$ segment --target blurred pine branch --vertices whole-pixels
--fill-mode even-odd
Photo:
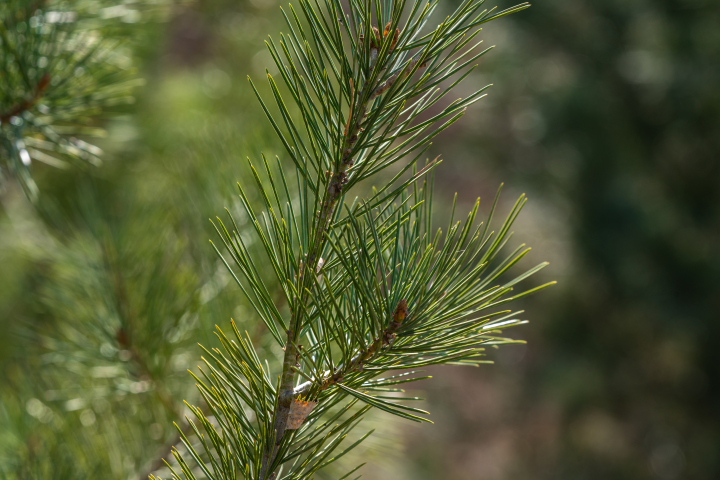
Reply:
[[[127,30],[120,25],[136,22],[143,18],[140,9],[149,10],[146,3],[134,3],[132,8],[112,0],[6,0],[0,6],[0,130],[0,186],[11,179],[18,181],[30,198],[36,201],[38,190],[32,175],[32,161],[40,162],[59,168],[100,164],[101,149],[91,143],[91,138],[104,136],[102,117],[122,110],[122,106],[133,102],[132,89],[143,82],[136,77],[127,43]]]

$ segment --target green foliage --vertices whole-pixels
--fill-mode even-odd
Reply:
[[[98,114],[133,101],[130,90],[139,83],[134,78],[130,53],[119,45],[117,31],[112,35],[112,10],[125,7],[112,1],[66,0],[7,0],[0,5],[0,81],[3,87],[0,91],[0,183],[15,176],[31,199],[37,198],[37,187],[31,175],[32,160],[67,169],[71,165],[99,165],[101,149],[81,138],[105,136]],[[139,15],[138,10],[127,10]]]
[[[181,421],[184,397],[195,402],[197,394],[185,375],[198,339],[206,343],[212,318],[228,318],[238,305],[231,292],[226,292],[227,276],[222,265],[204,240],[212,227],[202,222],[217,204],[229,200],[233,186],[221,190],[206,172],[236,176],[235,158],[220,148],[244,150],[252,135],[239,139],[227,131],[228,119],[221,118],[207,105],[200,105],[204,130],[174,115],[173,129],[163,129],[164,136],[145,134],[160,130],[151,123],[167,122],[168,94],[154,94],[150,102],[145,88],[134,92],[146,101],[125,107],[130,115],[106,119],[103,111],[89,121],[106,126],[111,138],[102,141],[106,151],[102,168],[57,169],[34,163],[33,175],[42,194],[32,206],[12,180],[0,197],[0,326],[4,332],[0,341],[0,479],[146,478],[177,440],[171,421]],[[95,35],[126,39],[114,49],[123,55],[151,30],[164,31],[163,24],[130,24],[125,17],[108,17],[102,10],[114,4],[94,1],[99,25]],[[156,7],[136,2],[124,6],[126,13],[138,9],[155,14]],[[142,134],[125,143],[114,132],[138,129]],[[202,94],[201,83],[186,82],[181,93]],[[191,110],[187,104],[171,97],[175,109]],[[170,152],[157,138],[178,147]],[[266,340],[259,334],[255,344],[262,348]],[[201,147],[216,153],[196,156]],[[4,92],[6,77],[0,77],[0,92]],[[170,82],[154,77],[163,88]],[[232,119],[233,125],[242,122],[240,114]]]
[[[284,13],[290,33],[267,43],[291,99],[288,105],[274,77],[267,75],[280,120],[261,99],[263,108],[296,168],[293,176],[262,158],[261,166],[249,165],[263,209],[253,207],[249,191],[240,186],[241,211],[225,224],[219,217],[215,225],[229,256],[226,266],[284,353],[280,377],[258,355],[249,336],[241,334],[233,323],[233,340],[217,329],[222,348],[206,348],[205,365],[195,379],[207,408],[191,408],[200,425],[191,424],[200,444],[181,431],[187,454],[174,450],[173,478],[208,478],[307,479],[362,442],[369,433],[340,450],[342,444],[372,407],[413,421],[428,421],[424,410],[406,405],[396,385],[419,380],[419,368],[436,364],[479,365],[485,348],[514,341],[501,336],[501,330],[524,322],[503,306],[550,284],[515,294],[514,286],[546,265],[542,264],[514,277],[505,275],[529,250],[521,246],[507,253],[504,248],[511,238],[510,228],[526,199],[521,197],[495,232],[490,229],[497,199],[486,222],[476,222],[479,200],[464,222],[455,222],[452,214],[445,234],[433,231],[431,172],[440,162],[430,162],[418,171],[418,162],[433,138],[462,115],[466,107],[483,97],[484,88],[442,107],[441,99],[471,72],[471,65],[484,51],[474,41],[483,23],[525,8],[525,4],[498,13],[482,9],[483,2],[468,0],[434,29],[426,28],[438,1],[407,3],[403,1],[351,2],[347,11],[339,1],[329,0],[322,5],[301,0],[299,13],[292,7]],[[347,197],[351,188],[391,167],[396,175],[364,199]],[[254,233],[250,236],[237,226],[244,225]],[[251,246],[265,252],[262,256],[252,253]],[[309,414],[299,409],[315,406]],[[276,284],[281,294],[270,293]]]
[[[114,478],[134,476],[150,456],[157,455],[157,440],[168,436],[160,426],[180,417],[182,405],[173,398],[188,393],[182,373],[187,366],[184,354],[194,344],[199,312],[207,300],[200,293],[214,286],[211,278],[203,277],[193,259],[187,256],[187,243],[170,225],[163,222],[168,216],[142,212],[143,207],[133,206],[114,219],[101,194],[85,189],[80,196],[86,211],[74,213],[79,226],[64,225],[66,234],[37,239],[39,245],[16,249],[16,253],[40,264],[43,274],[36,277],[30,310],[8,311],[13,324],[7,324],[8,337],[22,346],[8,345],[2,356],[0,412],[4,432],[0,460],[0,478],[81,478],[102,473],[111,465]],[[54,210],[54,215],[68,222],[74,215]],[[149,224],[157,226],[152,237],[145,234]],[[31,314],[41,317],[41,322],[31,318]],[[26,230],[25,240],[33,238]]]

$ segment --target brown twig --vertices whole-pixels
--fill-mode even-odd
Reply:
[[[361,125],[369,100],[355,112],[349,111],[349,117],[344,136],[343,151],[339,171],[332,174],[325,193],[321,209],[318,213],[318,219],[312,244],[308,250],[306,261],[301,267],[297,276],[297,289],[301,296],[300,302],[305,302],[307,297],[305,290],[306,272],[315,272],[325,240],[324,236],[336,211],[337,203],[342,194],[343,188],[347,182],[347,170],[354,164],[351,156]],[[286,430],[290,408],[294,394],[295,373],[294,368],[298,367],[299,353],[296,346],[296,324],[299,319],[292,316],[287,334],[281,379],[281,385],[278,395],[278,402],[274,414],[274,438],[271,449],[264,453],[259,477],[264,480],[268,467],[276,456]],[[363,97],[362,92],[358,98]]]
[[[120,317],[121,325],[117,330],[115,336],[118,346],[130,352],[130,357],[140,371],[140,378],[145,377],[152,382],[153,390],[169,415],[178,419],[180,415],[171,394],[153,372],[145,358],[138,349],[134,341],[130,327],[134,324],[135,315],[132,308],[122,273],[118,264],[117,252],[108,235],[102,245],[102,250],[105,263],[111,278],[118,316]]]
[[[328,173],[330,176],[320,209],[317,213],[317,221],[312,243],[309,248],[304,262],[299,270],[296,281],[301,303],[307,301],[306,280],[315,271],[326,240],[325,236],[337,211],[337,203],[342,196],[344,188],[348,180],[348,171],[354,164],[353,152],[359,135],[363,130],[362,126],[365,119],[368,107],[374,100],[392,87],[396,82],[405,78],[412,73],[418,60],[411,60],[404,68],[392,75],[380,85],[365,85],[357,97],[362,103],[355,106],[354,95],[344,133],[342,155],[337,172]],[[295,380],[295,370],[298,366],[299,354],[296,337],[302,309],[292,315],[288,329],[277,405],[274,412],[274,440],[263,455],[260,474],[260,479],[274,479],[275,473],[268,474],[268,468],[275,459],[286,430],[291,403],[296,393],[294,386]],[[356,357],[354,368],[358,368],[386,342],[390,341],[399,325],[396,318],[381,337],[374,342],[371,348]],[[371,55],[370,67],[384,69],[386,65],[374,67],[382,37],[376,27],[372,27],[374,38],[370,41]],[[390,53],[397,42],[399,31],[395,31],[391,43]],[[402,300],[403,309],[396,311],[397,316],[403,311],[400,323],[406,312],[406,306]],[[388,54],[385,58],[385,65],[390,57]],[[388,26],[383,34],[388,35]]]
[[[317,393],[321,392],[333,385],[343,382],[345,376],[354,371],[362,371],[364,364],[374,356],[379,350],[385,346],[390,346],[393,342],[396,336],[395,332],[399,329],[407,315],[407,304],[405,299],[399,301],[393,314],[392,319],[388,326],[383,331],[379,338],[376,338],[371,345],[354,356],[347,365],[338,367],[335,372],[327,374],[319,384],[314,384],[310,381],[305,382],[297,386],[294,390],[294,395],[303,395],[307,393],[312,389],[313,385],[317,385]]]
[[[0,124],[8,123],[10,119],[33,107],[37,101],[41,98],[49,86],[50,80],[50,76],[46,73],[41,78],[35,86],[33,95],[23,100],[4,113],[0,114]]]

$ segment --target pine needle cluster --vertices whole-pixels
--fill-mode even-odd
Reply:
[[[100,164],[101,149],[87,140],[91,137],[105,136],[98,116],[109,108],[133,102],[132,88],[140,82],[134,77],[128,52],[122,48],[119,35],[110,34],[119,18],[111,18],[112,8],[123,7],[115,2],[102,1],[32,0],[4,0],[0,5],[0,105],[0,186],[10,178],[16,179],[31,199],[37,198],[38,190],[31,172],[32,162],[36,161],[60,168]]]
[[[515,341],[502,335],[502,330],[525,322],[507,305],[548,285],[514,293],[517,284],[547,265],[543,263],[516,276],[507,273],[529,250],[522,246],[506,252],[512,224],[526,200],[522,195],[495,231],[491,228],[497,197],[485,222],[478,221],[479,200],[463,222],[455,222],[454,208],[446,231],[434,230],[432,173],[440,161],[421,163],[432,139],[462,116],[466,108],[484,96],[485,87],[461,99],[447,102],[446,96],[475,69],[474,62],[487,52],[476,39],[482,24],[528,7],[526,3],[500,12],[483,8],[483,0],[466,0],[438,24],[432,24],[438,0],[351,0],[348,7],[339,0],[301,0],[298,8],[283,9],[289,33],[267,43],[282,82],[266,74],[275,106],[258,99],[296,169],[286,172],[279,160],[250,163],[256,193],[240,186],[242,211],[214,222],[226,253],[222,260],[284,353],[281,371],[274,371],[257,353],[249,337],[232,324],[232,335],[216,329],[222,348],[205,350],[204,365],[195,380],[206,405],[190,408],[197,419],[190,424],[200,443],[181,432],[186,452],[173,451],[178,466],[171,468],[174,479],[306,479],[343,456],[373,432],[367,432],[349,446],[344,441],[371,408],[413,421],[428,422],[428,412],[407,404],[416,398],[402,396],[401,385],[423,379],[422,367],[440,364],[477,365],[484,362],[485,348]],[[350,196],[352,188],[386,170],[396,174],[364,198]],[[265,206],[261,211],[252,207],[255,194]],[[239,228],[236,218],[250,227],[251,235]],[[270,282],[279,285],[280,296],[273,295]]]

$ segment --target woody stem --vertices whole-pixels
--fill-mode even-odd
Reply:
[[[353,163],[351,155],[353,146],[356,141],[360,126],[366,108],[364,104],[357,116],[350,112],[352,127],[347,129],[345,136],[343,154],[338,171],[333,174],[325,192],[312,243],[308,251],[305,264],[301,267],[297,280],[297,290],[300,294],[300,301],[304,304],[307,300],[306,285],[307,273],[312,274],[315,270],[322,251],[326,243],[325,237],[337,208],[337,203],[342,194],[347,177],[347,171]],[[260,479],[265,479],[268,472],[268,466],[274,461],[287,428],[290,408],[294,394],[295,373],[293,369],[297,363],[299,354],[296,347],[298,328],[301,322],[302,309],[299,310],[292,316],[287,334],[281,379],[281,385],[278,395],[278,400],[274,415],[274,440],[263,456],[260,474]]]
[[[337,204],[342,195],[348,176],[348,171],[354,163],[353,153],[368,106],[379,96],[385,92],[399,79],[404,78],[412,69],[416,61],[412,61],[405,69],[393,75],[380,85],[371,85],[369,94],[363,88],[357,98],[363,102],[355,109],[352,104],[347,126],[344,134],[342,154],[338,167],[338,171],[333,173],[327,184],[311,244],[308,250],[305,263],[301,265],[296,282],[300,305],[305,305],[308,298],[306,290],[307,279],[314,273],[322,252],[327,242],[326,236],[337,210]],[[274,478],[274,473],[267,475],[271,471],[269,467],[275,459],[287,428],[294,391],[295,373],[294,368],[298,362],[297,339],[302,321],[303,308],[297,308],[291,318],[287,334],[281,379],[281,384],[274,413],[274,434],[273,441],[264,452],[261,466],[260,479]]]
[[[293,391],[294,395],[303,395],[309,392],[313,386],[317,386],[317,392],[321,392],[334,384],[341,383],[346,375],[355,370],[361,369],[366,362],[374,357],[377,352],[386,345],[390,346],[394,337],[395,332],[399,329],[403,321],[407,314],[407,305],[405,300],[401,300],[398,304],[393,315],[392,320],[384,330],[381,336],[373,341],[371,345],[357,353],[344,367],[338,367],[335,372],[327,372],[320,383],[307,381],[297,386]]]

